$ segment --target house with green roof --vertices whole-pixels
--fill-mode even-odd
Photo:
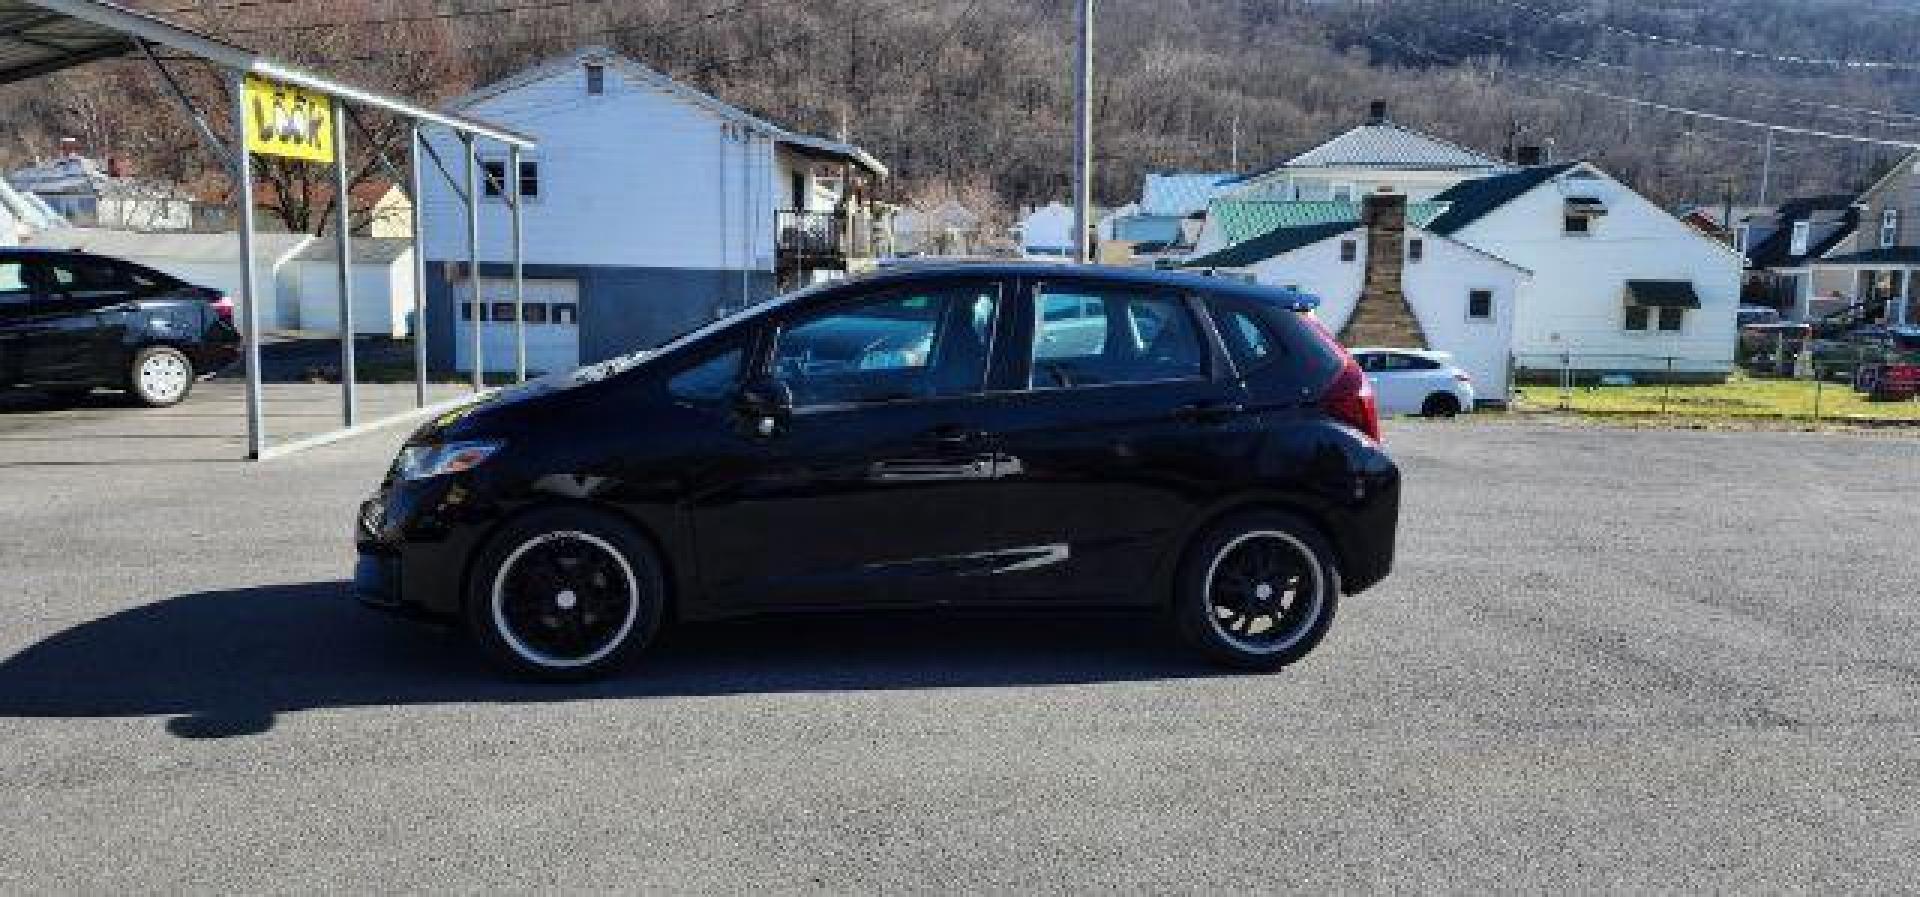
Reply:
[[[1314,147],[1267,168],[1244,175],[1221,185],[1221,196],[1313,201],[1322,200],[1358,201],[1363,195],[1384,191],[1403,193],[1416,202],[1428,200],[1459,182],[1510,170],[1508,165],[1483,153],[1390,120],[1384,100],[1373,101],[1366,120]]]
[[[1217,198],[1208,205],[1206,218],[1194,247],[1195,256],[1213,253],[1283,228],[1343,225],[1350,227],[1360,222],[1362,205],[1359,201],[1302,201],[1237,198]],[[1408,203],[1407,214],[1410,225],[1424,226],[1446,210],[1446,204],[1427,202]]]
[[[1353,347],[1426,348],[1447,351],[1474,379],[1475,392],[1484,400],[1503,404],[1509,391],[1508,359],[1516,310],[1532,278],[1528,269],[1427,229],[1447,209],[1443,203],[1408,203],[1403,195],[1375,193],[1360,203],[1323,203],[1215,201],[1224,238],[1253,235],[1187,261],[1187,267],[1231,271],[1263,283],[1305,291],[1322,300],[1316,314],[1346,344]]]
[[[1240,270],[1267,284],[1298,287],[1322,296],[1329,323],[1346,326],[1343,315],[1358,315],[1375,296],[1386,295],[1389,314],[1372,316],[1405,324],[1384,331],[1426,347],[1482,357],[1482,370],[1499,362],[1486,358],[1484,333],[1460,343],[1452,326],[1464,306],[1470,319],[1483,309],[1511,334],[1503,350],[1519,376],[1551,380],[1567,369],[1580,379],[1620,373],[1646,380],[1722,380],[1731,370],[1742,263],[1740,254],[1687,224],[1587,161],[1525,167],[1458,183],[1423,203],[1395,194],[1369,194],[1367,205],[1389,196],[1407,209],[1399,228],[1386,236],[1332,204],[1289,202],[1258,204],[1223,198],[1214,202],[1213,240],[1187,266]],[[1502,265],[1531,273],[1531,280],[1502,300]],[[1428,275],[1431,261],[1451,270],[1445,278]],[[1383,258],[1405,264],[1371,265]]]

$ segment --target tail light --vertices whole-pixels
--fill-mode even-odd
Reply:
[[[1352,357],[1318,318],[1309,313],[1300,315],[1301,320],[1344,362],[1320,400],[1320,407],[1332,417],[1358,430],[1376,442],[1383,442],[1379,421],[1377,400],[1374,388],[1357,361]]]
[[[1376,395],[1372,385],[1356,361],[1349,357],[1320,400],[1321,406],[1330,416],[1357,429],[1376,442],[1383,441],[1379,423]]]
[[[231,324],[234,318],[235,306],[230,297],[223,294],[213,300],[210,305],[215,314],[222,320]]]

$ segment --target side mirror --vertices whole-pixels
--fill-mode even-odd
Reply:
[[[743,431],[755,437],[771,437],[784,427],[792,412],[794,397],[790,386],[783,381],[772,378],[757,378],[744,385],[735,398],[734,406]]]

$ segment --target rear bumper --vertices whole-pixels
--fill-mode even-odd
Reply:
[[[1346,595],[1358,594],[1378,584],[1391,573],[1395,557],[1400,506],[1401,478],[1398,467],[1382,453],[1374,465],[1358,474],[1357,499],[1344,507],[1334,517],[1334,535],[1340,556],[1342,585]]]

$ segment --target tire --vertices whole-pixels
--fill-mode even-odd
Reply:
[[[1423,403],[1421,411],[1422,416],[1430,418],[1452,418],[1459,414],[1462,410],[1458,397],[1448,393],[1435,393],[1426,398]]]
[[[191,392],[195,375],[193,363],[185,353],[171,346],[151,346],[136,352],[129,368],[129,390],[136,400],[148,407],[166,407],[178,404]]]
[[[1203,531],[1189,547],[1175,582],[1172,611],[1177,630],[1189,645],[1216,663],[1245,670],[1273,671],[1307,656],[1326,634],[1336,614],[1341,588],[1335,555],[1319,530],[1294,516],[1273,510],[1234,515]]]
[[[515,676],[544,681],[584,681],[607,675],[649,644],[661,626],[665,607],[664,586],[656,553],[638,532],[616,517],[586,508],[562,507],[536,511],[507,523],[481,550],[471,571],[464,611],[469,634],[493,663]]]

